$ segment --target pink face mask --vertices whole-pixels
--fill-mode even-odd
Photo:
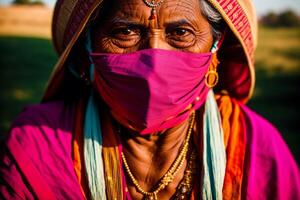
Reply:
[[[212,59],[212,53],[201,53],[203,54],[155,49],[147,49],[125,54],[91,53],[91,57],[95,67],[93,84],[95,89],[99,93],[110,108],[114,116],[120,123],[137,131],[142,134],[147,134],[157,132],[178,125],[188,118],[191,111],[196,109],[203,105],[209,89],[205,83],[205,77]]]

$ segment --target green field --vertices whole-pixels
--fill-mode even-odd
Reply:
[[[255,93],[252,99],[249,103],[249,106],[268,119],[279,129],[298,161],[299,163],[300,147],[300,137],[299,118],[300,104],[299,105],[300,94],[300,28],[295,29],[273,29],[261,28],[259,34],[259,44],[256,55],[257,80]],[[22,109],[25,105],[39,102],[42,95],[44,87],[52,68],[56,61],[57,57],[54,52],[50,41],[45,39],[41,39],[14,37],[2,37],[0,39],[0,96],[1,94],[0,103],[1,107],[0,112],[0,133],[6,133],[11,122]]]
[[[1,107],[0,112],[0,133],[7,132],[11,122],[22,109],[25,105],[39,102],[44,90],[45,84],[52,69],[56,61],[57,57],[53,49],[50,41],[45,39],[14,37],[0,37],[0,97],[1,95],[0,102]]]

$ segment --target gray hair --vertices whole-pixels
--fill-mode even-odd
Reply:
[[[214,40],[215,40],[219,39],[222,34],[224,21],[220,13],[206,0],[200,0],[201,9],[202,13],[204,16],[209,22],[211,26]]]

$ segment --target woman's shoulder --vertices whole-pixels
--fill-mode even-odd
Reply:
[[[257,163],[263,164],[267,168],[268,166],[272,167],[277,170],[279,165],[284,165],[288,168],[293,168],[294,170],[297,165],[287,145],[278,129],[269,121],[265,118],[247,106],[242,104],[240,106],[244,120],[245,126],[248,155],[249,156],[256,159]]]
[[[71,199],[77,199],[82,196],[80,190],[76,176],[74,172],[72,157],[72,135],[74,124],[74,111],[75,107],[74,103],[67,103],[63,101],[52,101],[35,105],[27,106],[15,120],[9,132],[4,145],[5,151],[1,151],[0,169],[2,172],[2,179],[6,181],[6,186],[0,185],[1,191],[5,187],[10,187],[20,196],[25,191],[19,191],[17,185],[27,185],[23,188],[28,188],[42,199],[51,199],[51,197],[67,196]],[[20,175],[24,179],[17,179]],[[15,171],[10,170],[15,167]],[[73,191],[72,195],[69,191]]]
[[[59,126],[64,125],[60,123],[63,122],[67,122],[65,121],[71,122],[69,115],[71,115],[74,111],[74,103],[68,103],[64,101],[56,100],[58,101],[53,101],[42,103],[30,105],[26,106],[23,110],[17,117],[13,123],[11,129],[12,129],[19,126],[30,125],[44,125],[42,124],[49,126]]]
[[[74,109],[74,105],[67,103],[63,101],[53,101],[49,102],[26,106],[23,110],[18,116],[12,124],[12,125],[6,139],[6,143],[8,147],[13,143],[17,143],[25,149],[39,148],[39,147],[43,148],[59,144],[63,147],[66,143],[67,140],[70,140],[73,127]]]
[[[277,128],[266,119],[257,113],[246,105],[239,101],[231,97],[227,94],[217,94],[216,98],[222,120],[228,121],[228,123],[232,123],[236,122],[240,123],[246,133],[247,144],[255,144],[259,146],[259,150],[263,150],[267,155],[271,151],[275,151],[277,146],[284,146],[286,149],[286,146]]]
[[[245,151],[243,167],[243,194],[246,199],[300,199],[300,174],[296,163],[289,149],[278,130],[267,120],[244,104],[228,95],[224,95],[216,95],[216,98],[223,124],[224,131],[231,129],[240,129],[243,131],[238,134],[244,134],[241,138],[245,138]]]
[[[298,167],[289,149],[278,130],[266,119],[245,105],[241,104],[241,108],[244,118],[247,139],[247,143],[245,159],[245,173],[244,177],[245,181],[244,188],[247,192],[245,192],[247,199],[258,199],[267,197],[267,199],[296,199],[300,198],[300,175]]]
[[[280,132],[278,130],[272,123],[262,116],[247,106],[242,104],[240,105],[244,119],[247,135],[247,140],[249,144],[255,145],[259,147],[257,150],[261,151],[262,154],[270,155],[274,155],[277,151],[278,153],[278,148],[286,150],[288,150],[288,148],[282,137]]]

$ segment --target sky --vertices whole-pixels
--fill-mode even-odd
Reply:
[[[257,11],[258,15],[262,15],[267,12],[272,11],[278,12],[284,10],[291,8],[299,14],[300,14],[300,0],[253,0],[254,3]],[[7,5],[11,3],[13,1],[11,0],[0,0],[0,5]],[[43,0],[47,5],[52,6],[54,5],[55,1],[56,0]]]

